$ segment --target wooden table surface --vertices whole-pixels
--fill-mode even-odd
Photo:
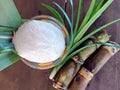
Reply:
[[[29,67],[24,64],[24,63],[20,61],[18,62],[6,69],[1,72],[0,73],[0,90],[54,90],[52,87],[52,82],[48,79],[51,69],[42,71],[43,70],[36,70]],[[100,71],[92,80],[86,90],[120,90],[120,53],[117,53],[115,56],[110,59]],[[38,15],[42,14],[53,15],[45,9],[39,4],[44,3],[46,3],[55,7],[51,2],[54,1],[52,0],[14,0],[17,7],[22,18],[28,18],[28,19],[34,16],[40,14]],[[90,29],[90,30],[104,24],[109,21],[117,18],[120,17],[120,0],[114,0],[114,1],[112,4],[102,16],[96,22]],[[120,22],[119,22],[107,28],[106,29],[111,36],[111,40],[116,42],[120,44]],[[64,8],[66,8],[66,10],[70,15],[71,11],[69,5],[69,3],[66,3],[64,2],[68,0],[54,0],[55,1],[59,3]],[[84,16],[89,4],[89,0],[84,0],[82,17],[83,16]],[[78,6],[78,0],[74,0],[75,6],[76,7]],[[77,12],[77,10],[75,7],[75,16]]]

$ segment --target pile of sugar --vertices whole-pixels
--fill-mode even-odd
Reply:
[[[18,54],[19,55],[24,58],[32,62],[40,63],[44,63],[56,60],[58,58],[63,54],[65,47],[65,40],[63,35],[59,28],[52,24],[48,22],[39,21],[35,20],[31,20],[31,21],[26,22],[20,26],[15,35],[13,39],[13,43],[16,50]]]

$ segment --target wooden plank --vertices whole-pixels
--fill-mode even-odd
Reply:
[[[48,79],[51,69],[49,70],[44,70],[44,71],[32,69],[20,61],[21,62],[18,62],[12,66],[1,72],[0,73],[0,90],[54,90],[52,87],[52,82]],[[120,90],[120,66],[119,68],[120,62],[120,52],[110,59],[110,60],[97,75],[93,78],[88,87],[86,90]],[[41,14],[46,14],[51,15],[51,13],[50,13],[42,7],[41,8],[40,3],[49,3],[47,4],[52,5],[51,3],[53,0],[14,0],[20,13],[23,18],[30,18],[36,15]],[[100,19],[98,19],[96,23],[89,29],[92,30],[95,28],[105,23],[118,17],[120,17],[120,0],[115,0],[113,4],[109,8]],[[112,34],[111,40],[112,40],[120,44],[120,31],[119,29],[120,23],[118,23],[113,25],[108,28],[106,28],[111,36]],[[85,14],[85,10],[86,11],[89,4],[88,0],[84,0],[84,6],[83,15]],[[64,8],[64,0],[58,0],[56,1],[60,3]],[[78,0],[74,0],[75,6],[76,8],[78,4]],[[70,9],[66,9],[68,13],[69,12],[70,14]],[[55,7],[54,4],[53,6]],[[57,0],[54,0],[55,1]],[[38,13],[39,12],[41,13]]]
[[[65,2],[64,4],[64,0],[57,0],[59,1],[53,0],[19,0],[21,1],[17,0],[14,0],[19,12],[20,12],[20,13],[23,19],[24,18],[28,18],[28,19],[34,16],[42,14],[46,15],[50,15],[53,16],[48,10],[41,5],[41,3],[44,3],[54,7],[58,10],[54,4],[52,2],[54,1],[60,4],[60,6],[61,4],[64,9]]]

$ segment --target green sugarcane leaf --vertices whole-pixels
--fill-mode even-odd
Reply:
[[[73,44],[75,45],[71,48],[70,53],[76,49],[74,48],[76,48],[89,38],[97,33],[101,31],[107,27],[115,23],[120,21],[120,19],[115,19],[117,20],[114,20],[98,28],[94,30],[89,34],[84,37],[79,41],[75,44]]]
[[[17,30],[14,28],[2,27],[0,25],[0,33],[3,32],[12,32]]]
[[[97,44],[101,44],[106,46],[115,47],[115,48],[120,49],[120,46],[116,44],[109,43],[103,42],[97,42]]]
[[[0,0],[0,26],[5,26],[9,27],[18,28],[21,24],[22,20],[21,22],[21,18],[17,10],[13,1],[14,0]]]
[[[52,7],[46,4],[42,4],[42,6],[43,6],[49,10],[55,17],[58,21],[59,20],[64,26],[64,21],[62,17],[57,10],[56,10]]]
[[[13,33],[11,32],[3,32],[5,31],[2,32],[1,30],[0,35],[11,35],[12,37]]]
[[[82,7],[83,0],[79,0],[78,12],[77,16],[76,23],[74,31],[74,37],[75,37],[77,32],[80,19],[80,18]]]
[[[72,15],[71,20],[72,22],[71,23],[72,27],[71,25],[71,29],[70,38],[71,36],[70,40],[70,44],[69,48],[73,46],[72,45],[74,40],[74,33],[73,29],[74,23],[74,9],[73,0],[70,0],[71,10],[72,8]]]
[[[88,21],[94,9],[95,4],[96,0],[92,0],[91,3],[91,4],[87,12],[86,16],[85,16],[83,21],[78,30],[78,33],[81,33],[82,31],[81,30],[86,24]],[[81,31],[81,32],[80,32],[80,31]]]
[[[72,9],[72,16],[71,20],[72,26],[72,30],[73,32],[74,20],[74,9],[73,0],[70,0],[70,4]]]
[[[89,28],[101,15],[110,5],[113,1],[114,0],[108,0],[98,12],[94,15],[82,29],[77,35],[75,38],[74,43],[78,42],[83,36],[85,33]]]
[[[7,38],[3,39],[5,38],[0,38],[0,48],[1,50],[10,49],[10,48],[13,49],[14,47],[10,40],[11,39],[5,39]]]
[[[65,11],[60,5],[55,2],[53,2],[61,11],[65,17],[71,29],[72,29],[72,25],[71,21],[69,17]]]
[[[95,6],[92,14],[91,17],[103,6],[104,2],[104,0],[97,0],[97,4]]]
[[[1,71],[13,64],[21,59],[22,58],[12,52],[7,52],[9,53],[4,53],[0,54],[0,71]]]
[[[12,39],[13,36],[9,35],[0,35],[0,39]]]
[[[20,60],[20,58],[17,54],[13,53],[14,51],[14,47],[12,43],[11,44],[11,39],[1,38],[0,39],[0,71],[6,68],[16,62]],[[8,32],[8,34],[9,34],[9,33]]]

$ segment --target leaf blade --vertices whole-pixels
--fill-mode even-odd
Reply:
[[[55,17],[57,19],[64,25],[64,21],[62,17],[57,10],[56,10],[52,7],[46,4],[42,4],[42,6],[43,6],[51,12]]]
[[[72,25],[71,21],[68,16],[64,9],[58,4],[55,2],[53,2],[61,11],[65,17],[71,29],[72,29]]]
[[[71,52],[77,47],[81,44],[86,40],[100,31],[109,26],[115,23],[120,21],[120,19],[115,19],[117,20],[114,20],[96,29],[92,32],[87,35],[79,41],[71,48],[70,52]]]
[[[93,11],[95,4],[96,0],[92,0],[91,3],[90,7],[89,8],[83,21],[78,30],[78,34],[79,33],[81,29],[85,26],[89,19]]]
[[[92,17],[102,6],[104,2],[104,0],[100,0],[96,1],[98,2],[95,7],[91,16]]]
[[[108,0],[98,12],[93,16],[83,28],[77,35],[75,38],[74,43],[78,42],[82,37],[88,29],[95,21],[96,19],[100,17],[103,12],[108,8],[113,1],[114,0]]]
[[[1,71],[13,64],[21,59],[19,56],[11,52],[7,53],[0,54],[0,71]]]
[[[74,9],[73,0],[70,0],[70,3],[72,11],[71,24],[71,31],[70,35],[71,39],[70,37],[70,43],[69,48],[73,46],[72,45],[74,40],[74,33],[73,29],[74,23]]]
[[[83,0],[79,0],[78,12],[77,16],[76,23],[74,31],[74,36],[76,36],[77,31],[79,23],[81,13]]]
[[[21,18],[17,10],[13,1],[14,0],[1,0],[0,3],[0,25],[5,26],[15,27],[19,27],[19,26],[21,23]]]
[[[17,30],[13,28],[3,27],[0,26],[0,32],[12,32]]]

